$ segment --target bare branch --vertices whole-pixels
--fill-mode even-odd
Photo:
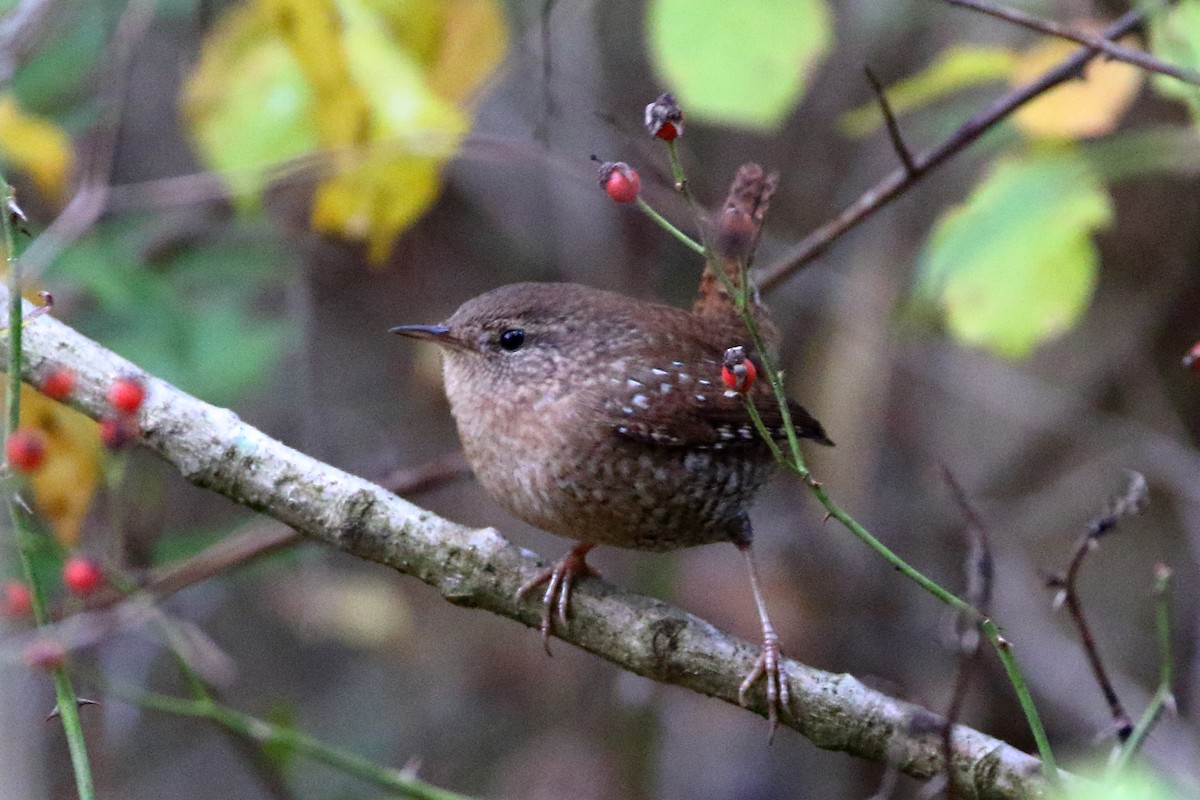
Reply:
[[[756,276],[756,284],[764,291],[769,291],[795,272],[816,260],[840,237],[907,191],[930,172],[965,149],[1024,104],[1058,85],[1076,77],[1084,66],[1101,52],[1093,48],[1084,48],[1045,73],[1040,78],[1001,97],[988,108],[963,124],[948,138],[928,153],[914,158],[912,170],[900,169],[887,176],[834,218],[811,233]],[[1132,9],[1104,31],[1104,39],[1118,38],[1144,22],[1144,13]]]
[[[1078,631],[1082,645],[1096,680],[1110,709],[1118,738],[1124,743],[1133,731],[1133,723],[1119,699],[1105,668],[1089,624],[1086,619],[1077,588],[1078,575],[1087,554],[1097,547],[1099,538],[1111,531],[1122,517],[1141,512],[1147,501],[1147,484],[1143,475],[1131,471],[1129,486],[1124,494],[1111,500],[1105,511],[1090,522],[1085,533],[1081,538],[1065,575],[1051,578],[1048,585],[1061,591],[1058,599],[1065,605]]]
[[[994,565],[988,532],[980,517],[972,506],[965,492],[949,469],[943,465],[942,470],[943,477],[966,522],[967,554],[964,562],[967,580],[966,600],[984,616],[990,615],[990,604],[993,593]],[[980,623],[978,619],[969,619],[960,613],[957,619],[959,650],[951,698],[942,730],[944,757],[949,760],[953,751],[953,726],[961,713],[972,676],[979,661]],[[957,785],[948,778],[945,789],[947,800],[955,800],[960,796]]]
[[[869,66],[864,65],[864,72],[875,94],[885,121],[887,130],[894,149],[909,175],[916,172],[913,156],[904,141],[897,120],[885,93],[883,86]]]
[[[1168,76],[1189,84],[1200,86],[1200,72],[1165,62],[1143,51],[1118,44],[1104,38],[1052,21],[1044,20],[1019,10],[980,0],[943,0],[948,4],[977,11],[1043,33],[1085,45],[1102,53],[1110,59],[1127,63],[1147,71]]]
[[[190,481],[272,517],[308,537],[416,577],[436,588],[449,603],[484,609],[536,628],[540,621],[539,603],[514,600],[517,588],[545,565],[531,553],[507,542],[493,529],[471,529],[442,519],[375,484],[335,469],[276,441],[238,419],[231,411],[211,406],[140,370],[48,315],[29,325],[25,332],[25,376],[41,375],[51,362],[74,369],[79,379],[71,404],[93,418],[105,413],[107,388],[114,375],[140,375],[149,394],[138,416],[142,444],[162,457]],[[737,704],[738,687],[754,661],[759,648],[722,632],[706,621],[660,601],[625,591],[598,579],[584,579],[574,593],[572,625],[561,633],[564,639],[634,673]],[[908,721],[930,712],[865,687],[852,676],[828,673],[788,660],[786,669],[799,713],[782,721],[822,747],[881,762],[891,759],[909,775],[926,779],[945,771],[938,731],[910,731]],[[952,772],[964,798],[1024,798],[1045,796],[1046,787],[1039,760],[966,726],[955,726]],[[767,709],[760,698],[752,709],[761,714]]]

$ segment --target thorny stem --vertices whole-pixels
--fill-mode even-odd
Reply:
[[[735,287],[730,277],[716,260],[705,229],[703,212],[690,189],[674,141],[667,143],[672,173],[677,188],[684,193],[696,216],[702,238],[705,261],[728,293],[751,338],[752,344],[760,359],[778,405],[789,449],[785,454],[775,442],[749,396],[745,396],[746,406],[758,433],[768,444],[777,460],[806,483],[828,514],[879,554],[898,571],[965,617],[979,620],[979,627],[992,644],[1005,669],[1036,742],[1048,782],[1054,787],[1060,786],[1060,778],[1050,744],[1026,681],[1008,641],[1001,636],[998,626],[973,606],[915,569],[868,531],[830,498],[820,483],[813,479],[805,463],[792,420],[784,385],[783,373],[775,367],[751,307],[752,292],[746,261],[739,262],[740,286]]]
[[[1044,728],[1022,671],[1012,651],[1011,644],[1001,636],[999,628],[994,621],[983,615],[971,605],[915,569],[873,535],[830,498],[822,485],[813,479],[804,462],[790,418],[782,385],[782,376],[762,349],[758,349],[765,373],[769,376],[783,415],[789,442],[790,458],[781,462],[805,482],[829,515],[882,557],[900,573],[961,614],[979,620],[980,627],[995,649],[1005,669],[1036,742],[1048,781],[1055,787],[1059,784],[1057,766]],[[760,348],[761,338],[751,319],[746,315],[747,326],[756,342],[756,348]],[[760,416],[755,424],[761,437],[770,438],[770,434],[762,425]]]
[[[268,722],[225,706],[206,697],[191,699],[178,698],[130,686],[109,685],[107,691],[117,697],[145,709],[208,720],[239,736],[264,746],[270,745],[300,754],[401,796],[423,800],[471,800],[466,796],[437,787],[416,778],[409,769],[400,770],[383,767],[365,758],[331,747],[304,733]]]
[[[736,305],[769,380],[780,412],[789,447],[786,456],[780,452],[748,394],[745,400],[759,435],[773,445],[772,450],[781,463],[806,483],[828,514],[879,554],[897,570],[931,594],[963,615],[978,620],[980,627],[995,649],[1004,667],[1036,741],[1048,780],[1053,787],[1059,784],[1057,766],[1046,734],[1022,671],[1012,651],[1011,644],[1001,636],[997,625],[971,605],[915,569],[873,535],[830,498],[821,484],[813,479],[805,463],[792,420],[784,385],[783,374],[774,364],[748,302],[751,290],[743,263],[741,286],[735,291],[723,270],[716,270],[733,297],[740,297]]]
[[[186,644],[183,636],[171,619],[162,613],[158,613],[154,620],[163,637],[167,649],[181,672],[194,700],[199,703],[217,704],[219,699],[211,693],[205,680],[190,662],[185,652]],[[263,782],[271,795],[288,800],[293,796],[283,776],[281,767],[263,747],[260,741],[242,736],[239,732],[225,729],[236,748]],[[137,584],[121,573],[114,571],[107,577],[121,596],[128,597],[135,595],[139,590]]]
[[[1110,771],[1113,775],[1120,773],[1140,750],[1149,732],[1157,722],[1164,708],[1174,707],[1173,682],[1173,664],[1171,612],[1171,595],[1173,572],[1169,567],[1160,564],[1157,568],[1154,591],[1156,599],[1156,623],[1160,662],[1160,674],[1159,685],[1151,701],[1111,765]]]
[[[1116,728],[1118,739],[1126,741],[1132,732],[1132,722],[1125,710],[1108,675],[1080,600],[1077,588],[1077,577],[1085,557],[1093,548],[1098,541],[1088,532],[1082,539],[1073,557],[1063,584],[1062,597],[1070,616],[1076,627],[1084,651],[1095,679],[1103,694]]]
[[[5,257],[8,269],[8,329],[9,347],[6,398],[8,411],[5,427],[6,440],[20,425],[20,408],[23,316],[21,263],[15,254],[15,240],[11,215],[16,204],[12,187],[0,178],[0,223],[4,230]],[[55,693],[57,710],[65,733],[80,800],[94,800],[94,785],[79,713],[78,700],[65,667],[61,665],[49,669]],[[34,566],[36,542],[35,533],[28,525],[18,497],[19,486],[10,486],[7,492],[7,502],[24,576],[30,588],[31,605],[35,623],[39,628],[47,624],[48,618],[45,594]]]
[[[963,515],[968,548],[965,560],[966,583],[965,600],[985,615],[990,614],[990,602],[994,572],[988,532],[979,517],[971,506],[964,491],[948,468],[942,465],[943,477]],[[946,770],[945,800],[956,800],[960,795],[953,773],[953,729],[962,711],[971,677],[980,662],[980,627],[978,619],[961,614],[958,617],[958,654],[950,702],[947,708],[942,733],[942,747]]]

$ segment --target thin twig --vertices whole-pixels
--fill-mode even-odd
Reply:
[[[868,65],[864,65],[864,72],[875,94],[885,121],[886,128],[892,144],[907,173],[911,176],[916,170],[911,152],[904,141],[895,115],[888,100],[882,84]]]
[[[694,240],[674,225],[642,198],[640,195],[636,201],[638,208],[663,229],[687,247],[700,255],[705,255],[704,246]]]
[[[948,4],[976,11],[1043,33],[1078,43],[1099,51],[1113,60],[1124,62],[1150,72],[1161,74],[1200,87],[1200,72],[1163,61],[1144,51],[1123,46],[1101,37],[1055,22],[1039,18],[1022,11],[982,0],[943,0]]]
[[[1097,547],[1099,538],[1112,530],[1123,516],[1139,512],[1146,504],[1146,479],[1138,473],[1131,473],[1129,487],[1123,495],[1111,501],[1106,511],[1090,522],[1074,553],[1065,575],[1052,577],[1048,582],[1049,587],[1061,590],[1055,601],[1064,604],[1077,630],[1095,679],[1100,687],[1110,710],[1119,740],[1125,742],[1133,732],[1133,722],[1125,710],[1108,675],[1083,609],[1077,586],[1078,575],[1088,553]]]
[[[913,170],[899,169],[886,177],[866,192],[833,219],[812,232],[773,263],[763,268],[757,276],[757,284],[764,291],[769,291],[795,272],[813,262],[843,235],[908,190],[930,172],[965,149],[1024,104],[1052,88],[1077,76],[1084,66],[1101,52],[1093,48],[1084,48],[1058,64],[1036,80],[1001,97],[985,110],[968,120],[944,141],[926,154],[914,157]],[[1106,39],[1118,38],[1142,23],[1145,17],[1141,11],[1131,10],[1106,29],[1103,34]]]
[[[990,615],[990,604],[993,592],[994,564],[988,532],[963,489],[949,469],[943,465],[942,470],[943,477],[966,523],[965,530],[968,543],[965,567],[967,581],[966,600],[983,615]],[[959,652],[950,702],[942,728],[943,744],[943,756],[946,762],[947,777],[945,791],[948,800],[958,798],[958,788],[952,777],[951,760],[953,756],[953,726],[960,716],[972,675],[979,661],[979,643],[982,631],[978,618],[969,617],[960,613],[957,618]]]
[[[470,800],[466,796],[446,790],[420,780],[409,770],[382,767],[367,759],[329,746],[312,737],[291,728],[280,726],[238,711],[207,698],[189,699],[174,697],[127,686],[108,685],[107,692],[138,707],[160,712],[205,719],[238,736],[262,746],[273,745],[302,755],[351,775],[400,796],[430,800]]]

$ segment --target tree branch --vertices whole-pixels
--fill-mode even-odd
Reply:
[[[281,521],[306,536],[414,576],[435,587],[451,604],[484,609],[537,629],[541,619],[538,602],[514,600],[516,589],[545,565],[530,552],[506,542],[494,529],[472,529],[446,521],[370,482],[335,469],[286,446],[239,420],[231,411],[211,406],[142,371],[52,317],[43,316],[25,328],[25,379],[37,386],[51,369],[65,365],[77,372],[78,384],[70,403],[94,418],[105,412],[107,387],[117,374],[143,377],[149,394],[138,415],[142,444],[174,466],[189,481]],[[574,619],[562,638],[631,672],[737,704],[738,686],[757,656],[757,648],[680,609],[594,579],[582,580],[573,597]],[[799,717],[782,720],[820,747],[895,765],[913,777],[926,778],[945,772],[938,727],[913,723],[936,715],[918,707],[867,688],[852,676],[827,673],[790,660],[786,667]],[[964,798],[1034,798],[1044,796],[1046,786],[1038,759],[961,724],[955,728],[952,772]],[[766,710],[760,695],[750,705],[759,714]]]
[[[914,157],[911,167],[905,166],[887,176],[834,218],[815,230],[756,275],[756,283],[762,291],[769,291],[788,277],[817,259],[839,238],[908,190],[933,170],[965,149],[1024,104],[1058,85],[1078,76],[1082,68],[1101,51],[1085,47],[1044,74],[1040,78],[1001,97],[988,108],[966,122],[941,144],[924,155]],[[1105,30],[1102,36],[1107,39],[1118,38],[1144,22],[1144,14],[1136,9],[1128,12]]]
[[[1046,34],[1078,43],[1101,52],[1110,59],[1127,63],[1149,72],[1165,75],[1193,85],[1200,86],[1200,72],[1165,62],[1144,51],[1123,46],[1105,38],[1081,31],[1066,25],[1036,17],[1020,10],[980,0],[942,0],[948,4],[972,10]]]

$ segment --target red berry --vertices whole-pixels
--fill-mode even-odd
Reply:
[[[136,378],[124,377],[114,381],[108,389],[108,399],[111,406],[118,411],[127,414],[133,414],[141,407],[146,395],[146,391],[142,382]]]
[[[10,466],[17,471],[28,473],[37,470],[45,460],[45,447],[44,438],[40,431],[29,428],[20,428],[9,435],[5,444],[7,459]]]
[[[722,368],[722,382],[728,388],[744,394],[749,391],[757,376],[757,370],[753,361],[747,359],[731,366],[725,364]]]
[[[617,203],[630,203],[637,199],[640,192],[640,178],[634,169],[624,162],[605,162],[600,169],[600,183],[610,198]]]
[[[4,584],[3,591],[4,597],[2,609],[5,616],[14,617],[21,617],[29,614],[32,608],[32,600],[30,591],[27,585],[20,581],[10,580]]]
[[[42,393],[52,399],[60,402],[68,398],[75,388],[76,379],[74,371],[64,367],[60,367],[49,373],[42,384]]]
[[[103,574],[99,566],[89,559],[79,556],[73,556],[65,562],[62,573],[62,580],[67,589],[74,594],[83,597],[91,594],[103,584]]]
[[[114,450],[123,447],[134,439],[139,433],[137,422],[133,417],[122,415],[107,415],[99,421],[101,442],[107,447]]]
[[[67,653],[66,649],[62,643],[56,640],[47,638],[39,638],[29,643],[25,648],[22,655],[23,659],[28,666],[43,669],[52,669],[60,667],[65,664]]]
[[[665,141],[670,142],[683,133],[684,113],[670,93],[664,93],[646,107],[644,118],[646,128],[652,135]]]

